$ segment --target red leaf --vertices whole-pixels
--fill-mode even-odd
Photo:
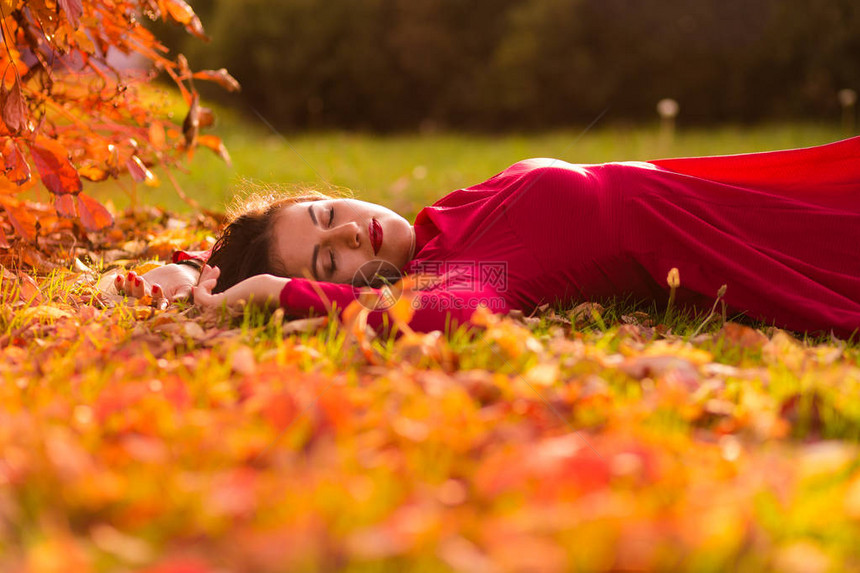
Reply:
[[[14,183],[20,186],[29,181],[31,177],[31,169],[25,157],[15,142],[12,138],[8,138],[3,141],[2,154],[4,163],[3,167],[7,178]]]
[[[138,156],[134,155],[129,158],[126,164],[126,166],[133,179],[138,183],[143,182],[147,185],[152,186],[158,186],[158,181],[154,174],[149,170]]]
[[[85,229],[89,231],[98,231],[110,227],[113,223],[113,218],[106,208],[93,198],[82,193],[76,196],[77,209],[82,223]]]
[[[126,164],[127,169],[134,180],[139,183],[145,181],[147,169],[141,160],[136,155],[130,157]]]
[[[62,217],[69,218],[73,218],[77,217],[74,196],[67,194],[60,195],[56,195],[54,203],[57,213]]]
[[[216,70],[202,70],[193,74],[193,78],[215,82],[230,92],[239,91],[241,88],[239,82],[224,68]]]
[[[27,107],[20,86],[20,81],[16,80],[8,94],[4,89],[0,89],[0,95],[2,95],[2,118],[8,129],[13,133],[18,133],[27,126]]]
[[[81,180],[76,170],[69,160],[66,148],[55,140],[41,136],[36,138],[37,143],[30,143],[30,150],[43,183],[53,194],[61,194],[68,193],[75,194],[80,192],[82,188]]]
[[[59,6],[65,13],[67,18],[73,29],[77,29],[79,27],[80,19],[83,13],[82,0],[58,0]]]

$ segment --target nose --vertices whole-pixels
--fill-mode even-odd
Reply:
[[[356,222],[350,221],[337,226],[329,231],[329,239],[334,242],[345,246],[349,248],[357,248],[361,245],[360,232],[360,227]]]

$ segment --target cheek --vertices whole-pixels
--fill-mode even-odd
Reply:
[[[365,257],[359,253],[355,252],[350,252],[342,257],[338,274],[339,282],[344,283],[351,283],[356,274],[359,270],[367,261]]]

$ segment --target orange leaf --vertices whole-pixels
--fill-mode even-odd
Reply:
[[[113,224],[113,218],[106,208],[93,198],[85,194],[81,193],[76,198],[78,212],[82,223],[85,229],[89,231],[97,231],[109,227]]]
[[[0,226],[0,248],[7,249],[11,246],[9,244],[4,230]]]
[[[62,217],[69,218],[73,218],[77,216],[74,197],[73,195],[65,194],[60,195],[56,195],[54,203],[57,213]]]
[[[35,241],[37,234],[37,222],[33,213],[13,200],[14,201],[0,201],[9,218],[10,222],[17,233],[22,237],[30,241]]]
[[[70,193],[75,194],[80,192],[82,188],[81,180],[76,170],[69,160],[66,148],[55,140],[41,136],[37,136],[36,143],[30,143],[29,146],[38,172],[44,185],[54,194]]]
[[[171,17],[177,22],[184,25],[187,31],[201,40],[208,41],[209,39],[205,34],[201,22],[190,6],[183,0],[162,0],[162,4]]]
[[[218,84],[228,91],[233,92],[242,89],[239,83],[224,67],[217,70],[202,70],[193,74],[193,78],[208,81],[212,81]]]
[[[90,163],[81,166],[78,170],[78,175],[91,181],[98,182],[105,180],[109,174],[106,170],[100,168]]]
[[[228,166],[232,166],[232,162],[229,154],[220,137],[206,134],[208,135],[200,135],[198,138],[198,144],[213,150]]]
[[[31,172],[29,164],[14,139],[8,138],[3,141],[2,154],[4,163],[3,167],[7,178],[14,183],[20,186],[29,181],[31,177]]]
[[[184,25],[188,24],[194,18],[195,14],[192,8],[183,0],[161,0],[161,4],[164,10],[177,22]]]
[[[38,285],[32,277],[22,272],[18,272],[19,284],[19,298],[23,301],[32,303],[32,305],[38,305],[44,302],[44,298]]]
[[[163,149],[166,144],[166,135],[164,127],[159,121],[151,123],[148,131],[149,133],[149,140],[154,149],[159,150]]]
[[[5,124],[12,133],[18,133],[27,126],[27,107],[21,89],[20,81],[16,80],[9,92],[5,91],[0,83],[0,99],[2,99],[2,117]]]
[[[405,277],[391,289],[391,293],[395,298],[395,302],[388,309],[389,314],[402,331],[408,332],[412,329],[408,326],[414,315],[416,308],[413,302],[414,296],[413,292],[414,282],[411,277]]]
[[[77,29],[80,23],[80,19],[83,13],[82,0],[57,0],[60,7],[65,14],[73,29]]]

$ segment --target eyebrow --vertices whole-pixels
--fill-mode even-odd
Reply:
[[[319,244],[314,246],[311,262],[311,271],[316,281],[320,280],[318,275],[317,268],[317,262],[319,250]],[[309,215],[315,226],[318,226],[318,222],[314,213],[311,205],[308,205],[308,211]]]

